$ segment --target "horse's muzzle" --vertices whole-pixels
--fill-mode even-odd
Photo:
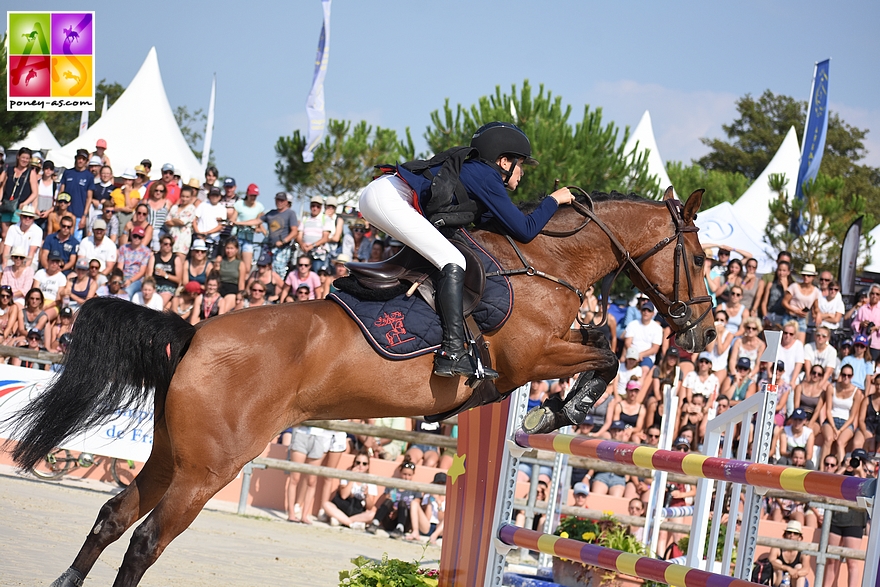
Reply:
[[[717,338],[717,331],[713,328],[707,329],[702,335],[703,341],[698,341],[697,329],[693,328],[680,333],[676,335],[676,344],[680,347],[690,352],[699,352],[705,349],[706,346]]]

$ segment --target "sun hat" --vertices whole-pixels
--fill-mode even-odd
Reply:
[[[191,249],[199,251],[207,251],[208,249],[205,240],[201,239],[195,239],[192,244]]]
[[[313,203],[317,203],[323,205],[324,201],[322,197],[320,196],[313,196],[310,200],[310,204]]]
[[[146,168],[144,165],[136,165],[134,169],[136,174],[145,175],[147,175]]]
[[[812,263],[806,263],[803,267],[800,273],[802,275],[810,275],[814,276],[817,275],[816,266]]]
[[[338,207],[337,198],[333,196],[329,196],[331,197],[328,197],[325,203],[325,206],[331,206]]]
[[[36,217],[37,215],[36,209],[31,205],[25,205],[20,208],[19,212],[19,216],[23,216]]]
[[[787,533],[793,533],[801,535],[803,534],[802,527],[801,523],[796,520],[790,520],[787,525],[784,532]]]
[[[124,179],[135,179],[136,177],[136,170],[133,168],[126,168],[121,177]]]
[[[201,188],[201,183],[198,179],[193,177],[189,179],[185,185],[187,187],[193,188],[193,189],[197,190]]]
[[[103,165],[103,160],[99,157],[96,155],[90,158],[88,164],[89,166],[100,165],[98,166]]]

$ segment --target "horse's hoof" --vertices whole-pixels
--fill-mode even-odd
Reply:
[[[82,573],[75,569],[70,567],[57,579],[49,587],[82,587],[85,577]]]
[[[544,434],[552,432],[567,424],[559,421],[565,417],[560,413],[553,411],[545,406],[538,406],[529,411],[524,418],[522,424],[522,430],[528,434]]]

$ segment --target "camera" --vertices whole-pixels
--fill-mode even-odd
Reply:
[[[860,333],[867,336],[871,334],[874,329],[875,325],[873,322],[865,321],[860,324]]]
[[[858,457],[851,457],[850,462],[850,467],[854,469],[860,467],[862,463],[861,459]]]

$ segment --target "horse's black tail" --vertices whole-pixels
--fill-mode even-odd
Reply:
[[[123,300],[111,298],[96,298],[86,302],[81,308],[75,321],[62,373],[54,379],[43,393],[9,419],[12,424],[12,437],[19,442],[11,452],[15,461],[22,469],[31,469],[49,452],[67,438],[97,425],[114,412],[148,404],[151,393],[155,390],[155,419],[159,418],[173,374],[195,333],[195,328],[177,315],[158,312]]]

